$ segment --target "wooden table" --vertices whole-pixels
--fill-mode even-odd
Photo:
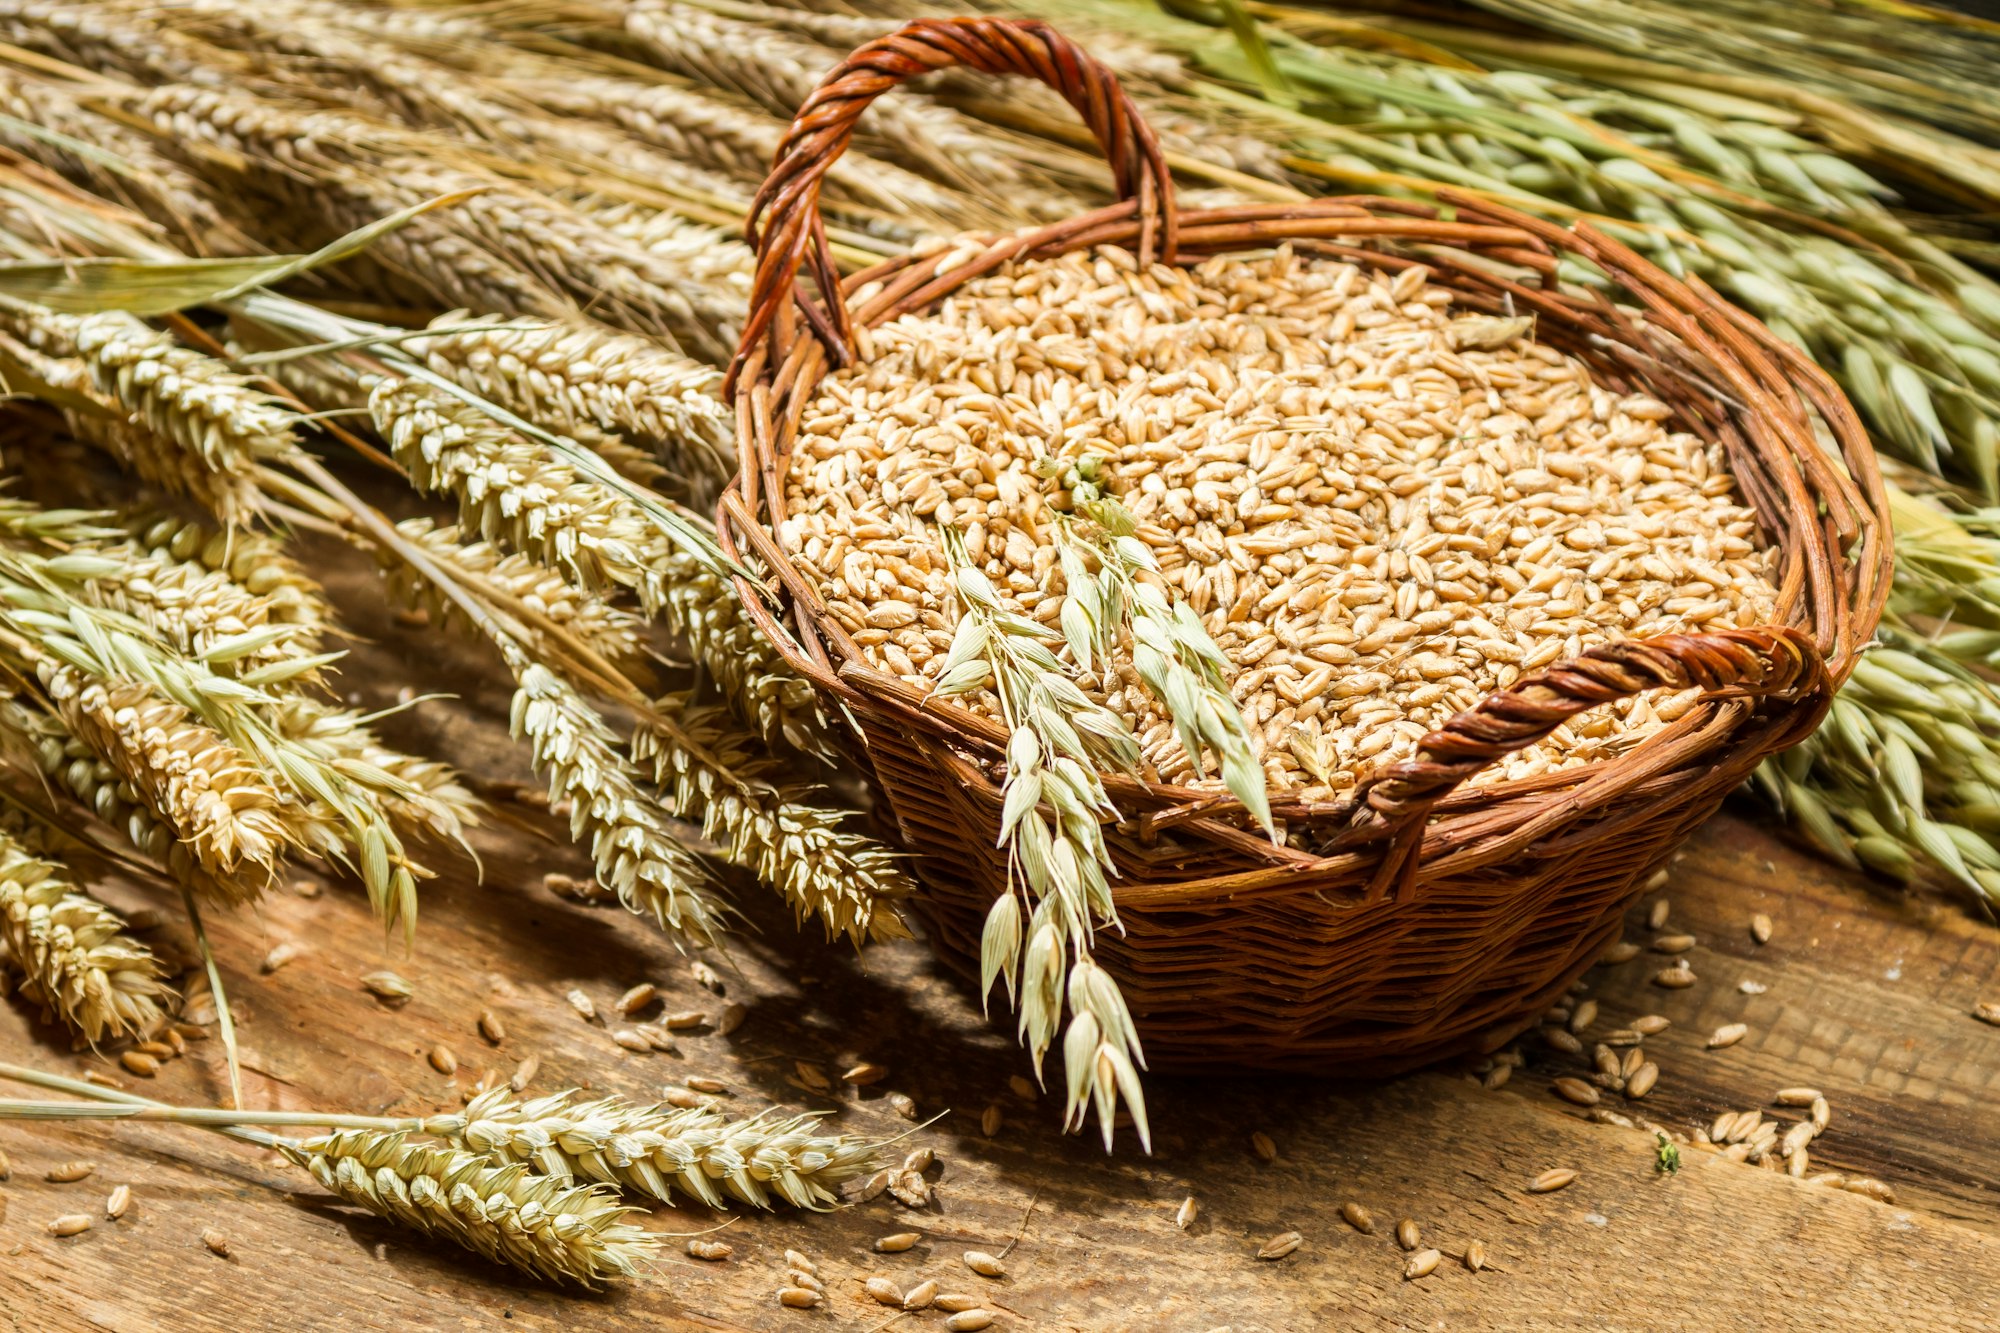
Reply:
[[[194,1130],[141,1124],[0,1124],[13,1169],[0,1226],[0,1329],[876,1329],[892,1316],[862,1291],[872,1274],[979,1293],[1005,1329],[1690,1329],[2000,1329],[2000,1031],[1969,1016],[1977,998],[2000,998],[2000,933],[1948,903],[1899,899],[1806,857],[1762,828],[1749,807],[1703,829],[1672,874],[1671,927],[1697,935],[1695,988],[1650,986],[1659,954],[1589,974],[1602,1013],[1586,1040],[1652,1012],[1674,1025],[1645,1044],[1664,1072],[1648,1099],[1616,1108],[1687,1133],[1725,1109],[1765,1106],[1780,1086],[1819,1086],[1832,1104],[1832,1125],[1812,1149],[1813,1169],[1877,1177],[1895,1190],[1893,1205],[1689,1149],[1678,1174],[1658,1174],[1652,1134],[1590,1121],[1549,1089],[1588,1061],[1525,1040],[1530,1061],[1498,1092],[1453,1069],[1360,1088],[1294,1078],[1151,1079],[1153,1156],[1061,1134],[1057,1100],[1010,1091],[1023,1057],[917,943],[856,954],[796,935],[775,896],[745,884],[737,894],[752,923],[714,995],[655,931],[619,910],[585,908],[549,895],[542,875],[585,867],[544,816],[518,809],[478,835],[486,879],[455,863],[425,888],[416,954],[385,943],[357,888],[334,880],[312,898],[280,886],[258,909],[211,922],[241,1036],[250,1105],[406,1114],[455,1107],[471,1081],[538,1055],[537,1091],[579,1086],[643,1098],[694,1073],[723,1079],[745,1113],[776,1103],[831,1109],[841,1129],[882,1138],[911,1131],[885,1096],[899,1090],[941,1121],[898,1145],[932,1144],[942,1162],[932,1208],[917,1214],[887,1198],[829,1213],[744,1214],[721,1234],[735,1249],[725,1264],[695,1263],[672,1241],[658,1272],[600,1295],[554,1292],[340,1204],[273,1155]],[[396,625],[363,581],[342,594],[363,640],[339,680],[364,704],[403,681],[460,695],[419,705],[390,729],[492,781],[526,775],[504,728],[506,688],[479,650]],[[219,1042],[202,1041],[148,1082],[62,1042],[17,1001],[0,1008],[0,1058],[78,1074],[94,1067],[164,1100],[214,1105],[227,1091]],[[658,984],[670,1009],[749,1007],[732,1036],[689,1034],[679,1055],[628,1053],[562,999],[579,987],[602,1007],[641,979]],[[1391,1228],[1404,1216],[1449,1255],[1480,1239],[1490,1266],[1476,1275],[1452,1261],[1410,1283]],[[777,1306],[787,1247],[816,1259],[828,1300],[812,1313]],[[133,1187],[127,1216],[64,1240],[43,1229],[58,1213],[93,1211],[116,1183]],[[881,1085],[820,1095],[801,1081],[796,1061],[833,1074],[862,1058],[890,1067]],[[364,992],[357,978],[385,966],[411,980],[416,996],[393,1010]],[[654,1211],[652,1227],[691,1234],[721,1219],[696,1208]],[[971,1275],[960,1256],[1010,1245],[1004,1281]],[[1554,1166],[1581,1173],[1567,1190],[1530,1196],[1528,1180]],[[46,1183],[47,1167],[77,1157],[98,1163],[84,1183]],[[1289,1258],[1258,1261],[1259,1243],[1292,1228],[1305,1240]],[[911,1229],[926,1239],[903,1255],[873,1254],[873,1239]],[[1734,1048],[1706,1051],[1706,1033],[1735,1020],[1751,1030]],[[473,1026],[488,1005],[503,1015],[509,1035],[495,1048]],[[190,941],[171,925],[152,935],[162,954],[189,961]],[[121,907],[166,900],[116,881],[101,890]],[[1376,1234],[1359,1234],[1337,1212],[1349,1200],[1373,1211]],[[282,940],[307,951],[268,976],[258,964]],[[230,1257],[212,1255],[199,1238],[211,1226],[230,1237]],[[459,1059],[449,1078],[426,1060],[440,1041]],[[1777,923],[1764,947],[1747,930],[1756,911]],[[941,1327],[936,1311],[902,1317],[897,1329]],[[1249,1147],[1255,1130],[1278,1145],[1267,1165]],[[979,1134],[987,1105],[1005,1115],[993,1140]],[[1173,1216],[1191,1195],[1200,1217],[1183,1232]]]

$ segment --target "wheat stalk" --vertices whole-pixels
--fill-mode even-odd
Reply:
[[[308,747],[276,734],[258,709],[274,700],[253,682],[218,674],[203,659],[180,656],[133,619],[79,603],[63,594],[59,566],[10,552],[0,575],[0,621],[21,661],[41,675],[68,727],[126,776],[170,824],[179,819],[227,820],[239,799],[256,813],[254,832],[269,834],[267,810],[247,793],[260,781],[282,790],[283,832],[320,854],[354,864],[384,922],[414,932],[417,876],[429,873],[407,856],[388,818],[359,787]],[[213,730],[223,749],[201,734],[185,753],[165,752],[155,772],[142,746],[173,734],[172,727],[198,725]],[[228,835],[190,848],[204,866],[236,849],[259,847],[237,824],[217,823]],[[191,754],[214,762],[214,771],[178,787],[174,781]],[[122,738],[118,728],[140,718],[159,724],[150,731]],[[228,776],[228,798],[214,802],[204,782]],[[185,711],[177,715],[161,707],[164,703]],[[261,855],[244,861],[265,865]]]
[[[795,114],[839,54],[808,40],[730,19],[678,0],[637,0],[625,10],[625,31],[662,67],[708,85],[744,95],[782,118]],[[986,192],[988,197],[1005,200],[1009,192],[1026,184],[1016,163],[996,151],[993,136],[978,131],[958,113],[906,95],[873,103],[863,115],[862,125],[877,145],[894,157],[944,180]]]
[[[401,288],[427,300],[514,315],[567,316],[588,305],[593,315],[633,332],[651,334],[710,358],[727,356],[741,311],[738,303],[694,288],[662,261],[623,241],[565,204],[503,178],[442,141],[338,112],[303,112],[232,90],[172,86],[137,95],[132,108],[180,153],[206,143],[233,151],[249,184],[269,201],[255,211],[261,240],[311,245],[385,215],[443,196],[472,192],[453,205],[424,213],[371,246],[371,256],[405,278]]]
[[[78,801],[91,815],[122,833],[133,847],[159,864],[173,880],[190,887],[212,901],[236,906],[253,899],[262,885],[250,877],[223,877],[212,874],[196,861],[188,846],[107,761],[69,731],[60,720],[16,697],[0,697],[0,742],[43,775],[49,782]]]
[[[783,891],[799,920],[819,915],[830,939],[845,934],[854,945],[909,937],[892,904],[916,888],[894,854],[871,839],[843,827],[847,812],[814,805],[800,788],[774,785],[776,765],[752,756],[725,710],[690,707],[685,697],[669,697],[655,702],[656,715],[641,719],[630,744],[634,760],[652,765],[655,777],[683,818],[701,821],[703,836],[724,847],[730,859],[753,870],[761,880]]]
[[[672,1109],[606,1097],[586,1100],[568,1091],[521,1104],[506,1101],[506,1089],[495,1089],[474,1099],[462,1114],[427,1117],[423,1127],[493,1161],[525,1165],[558,1179],[599,1182],[669,1204],[679,1192],[717,1209],[732,1201],[769,1210],[779,1201],[803,1208],[824,1209],[836,1203],[838,1186],[875,1168],[875,1148],[844,1135],[815,1133],[819,1116],[780,1117],[768,1112],[735,1122],[713,1108]]]
[[[163,155],[147,137],[113,119],[88,109],[63,86],[12,72],[0,73],[0,107],[18,123],[0,122],[0,143],[99,196],[130,203],[150,220],[168,227],[179,247],[194,255],[242,251],[253,247],[224,217],[206,180]]]
[[[124,312],[111,311],[79,317],[48,314],[38,317],[52,327],[52,339],[73,346],[98,390],[115,400],[162,439],[170,440],[212,472],[250,480],[260,464],[289,459],[300,447],[292,416],[219,360],[180,345],[173,337]]]
[[[464,401],[407,380],[386,380],[375,389],[371,402],[378,426],[419,486],[457,494],[466,517],[488,535],[505,534],[513,546],[534,551],[546,563],[570,569],[586,586],[626,586],[681,634],[736,708],[767,740],[819,752],[828,751],[828,729],[809,684],[785,667],[778,652],[747,619],[732,585],[717,572],[722,563],[718,550],[688,550],[689,541],[708,540],[706,525],[689,518],[671,538],[636,504],[593,479],[579,478],[557,454]]]
[[[130,508],[111,511],[115,521],[146,559],[178,562],[228,578],[241,591],[233,595],[254,599],[263,623],[302,626],[316,634],[329,632],[336,617],[323,589],[286,550],[282,539],[262,531],[221,528],[160,511]]]
[[[53,706],[69,731],[110,765],[148,807],[165,821],[203,869],[223,880],[273,875],[286,847],[305,843],[296,817],[287,813],[287,803],[243,752],[211,728],[191,718],[186,709],[140,682],[100,683],[67,666],[44,661],[39,674]]]
[[[76,549],[105,561],[106,568],[83,586],[90,603],[127,614],[154,630],[161,640],[183,653],[213,662],[231,674],[257,673],[314,658],[330,625],[307,618],[313,604],[289,598],[290,586],[263,595],[251,591],[226,572],[151,552],[131,541],[113,543],[93,542]]]
[[[587,833],[599,883],[616,892],[629,911],[650,916],[680,942],[699,948],[716,942],[721,932],[720,909],[703,896],[713,879],[702,865],[668,830],[658,812],[658,802],[645,790],[631,761],[618,750],[612,732],[574,687],[506,642],[499,644],[517,683],[510,716],[513,735],[528,740],[536,767],[546,778],[551,800],[571,802],[571,836],[581,841]]]
[[[25,979],[23,989],[89,1042],[149,1031],[165,1018],[160,1003],[168,994],[157,959],[145,945],[126,934],[124,922],[113,912],[74,888],[61,865],[30,854],[13,833],[0,831],[0,932]]]
[[[565,116],[585,116],[614,124],[633,137],[689,161],[695,161],[750,182],[762,181],[783,137],[784,123],[688,87],[623,79],[562,77],[558,70],[508,81],[506,87],[517,95]],[[833,198],[883,210],[893,218],[909,218],[952,230],[997,223],[1004,214],[987,203],[887,161],[851,149],[828,167],[825,186]]]

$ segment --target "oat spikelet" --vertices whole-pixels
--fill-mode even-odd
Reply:
[[[550,1281],[573,1281],[588,1286],[634,1274],[653,1253],[658,1242],[627,1219],[635,1210],[617,1204],[614,1193],[599,1186],[579,1186],[514,1165],[498,1166],[477,1155],[453,1149],[408,1143],[403,1134],[356,1130],[300,1141],[280,1140],[279,1152],[311,1173],[324,1188],[355,1205]]]
[[[637,618],[567,581],[560,573],[526,556],[506,553],[488,541],[466,541],[457,526],[439,526],[426,517],[397,523],[398,533],[422,549],[428,557],[450,571],[467,575],[559,626],[615,666],[635,661],[642,653],[641,624]],[[390,564],[385,555],[386,577],[399,599],[426,608],[434,617],[449,621],[462,613],[433,587],[398,560]]]
[[[89,1042],[145,1031],[162,1019],[161,1000],[167,993],[159,963],[146,946],[124,933],[124,923],[115,913],[76,890],[61,866],[30,854],[13,835],[0,831],[0,928],[12,957],[26,977],[22,987]]]
[[[668,353],[644,338],[554,323],[529,327],[494,327],[496,319],[447,316],[431,325],[449,332],[413,346],[423,353],[430,370],[556,433],[573,434],[576,423],[588,423],[655,450],[668,465],[683,474],[721,481],[734,473],[733,416],[716,393],[721,376],[712,368]]]
[[[479,825],[484,804],[460,781],[459,773],[446,763],[399,751],[380,742],[363,714],[300,696],[281,696],[268,712],[276,734],[318,755],[326,765],[372,797],[389,817],[409,829],[465,845],[465,829]]]
[[[570,1091],[520,1104],[507,1101],[508,1089],[499,1088],[476,1097],[463,1114],[431,1118],[425,1127],[495,1161],[525,1164],[556,1178],[599,1182],[663,1202],[676,1202],[676,1192],[720,1209],[738,1203],[768,1209],[780,1202],[820,1210],[836,1203],[838,1186],[875,1168],[875,1147],[844,1135],[817,1133],[818,1116],[782,1117],[769,1112],[734,1122],[712,1107],[679,1109],[630,1103],[614,1098],[580,1100]]]
[[[653,764],[655,775],[683,818],[701,821],[704,837],[726,848],[730,859],[747,867],[786,896],[800,921],[817,914],[831,939],[845,934],[853,944],[909,937],[892,904],[915,889],[895,854],[872,839],[843,826],[847,812],[810,804],[807,792],[775,786],[777,765],[754,757],[726,711],[691,707],[678,697],[659,701],[666,725],[642,723],[631,740],[634,759]]]
[[[111,765],[152,810],[166,821],[202,868],[219,877],[268,878],[287,846],[297,841],[297,830],[288,824],[284,800],[240,749],[149,686],[138,682],[100,683],[72,669],[45,663],[40,669],[43,684],[66,728]]]
[[[680,942],[699,947],[715,942],[719,932],[718,908],[702,896],[711,879],[703,865],[667,830],[657,798],[644,788],[631,762],[619,751],[606,724],[577,691],[546,668],[529,661],[517,651],[502,648],[518,683],[511,714],[512,733],[529,741],[537,769],[546,776],[551,801],[572,801],[571,834],[577,841],[588,835],[599,882],[617,893],[628,911],[653,918]]]

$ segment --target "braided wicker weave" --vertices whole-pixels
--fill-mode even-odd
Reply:
[[[1598,384],[1669,403],[1678,427],[1723,445],[1740,488],[1781,552],[1779,626],[1618,642],[1515,682],[1426,737],[1416,758],[1373,773],[1341,802],[1273,801],[1293,845],[1272,846],[1233,800],[1203,791],[1106,778],[1124,822],[1107,831],[1124,934],[1099,932],[1095,955],[1120,979],[1154,1068],[1263,1067],[1379,1075],[1506,1042],[1558,997],[1618,932],[1621,914],[1681,842],[1763,758],[1797,743],[1817,725],[1880,613],[1889,571],[1888,522],[1874,456],[1850,405],[1812,364],[1699,282],[1676,280],[1587,224],[1566,230],[1474,198],[1441,194],[1442,207],[1364,196],[1180,213],[1157,142],[1108,71],[1040,22],[923,19],[863,47],[830,74],[800,111],[752,208],[747,231],[758,257],[750,316],[729,380],[743,447],[741,472],[719,503],[718,522],[730,553],[771,569],[776,590],[744,584],[745,600],[793,665],[859,723],[857,755],[926,885],[922,901],[939,953],[969,971],[988,906],[1007,886],[998,840],[1005,732],[873,668],[772,536],[784,516],[783,475],[800,412],[829,368],[849,359],[850,330],[925,308],[958,286],[1007,262],[1114,244],[1169,263],[1290,241],[1298,250],[1395,270],[1420,262],[1469,309],[1535,314],[1538,338],[1586,362]],[[893,260],[842,280],[835,270],[817,207],[819,184],[867,103],[900,82],[954,65],[1037,78],[1062,93],[1098,139],[1124,202],[1053,226],[992,238],[975,257],[938,274],[942,253]],[[1481,767],[1595,705],[1641,691],[1695,687],[1706,697],[1669,727],[1612,760],[1526,780],[1462,787]],[[1622,287],[1621,305],[1556,286],[1563,255],[1586,258]]]

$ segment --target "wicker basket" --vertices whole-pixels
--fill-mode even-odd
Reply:
[[[801,109],[752,208],[747,230],[758,259],[749,321],[729,381],[742,441],[742,468],[718,507],[724,546],[773,570],[777,589],[743,586],[745,601],[794,666],[859,723],[857,754],[925,885],[920,902],[942,957],[971,971],[986,910],[1007,885],[998,840],[1005,732],[872,667],[771,535],[783,516],[783,475],[800,412],[829,368],[848,359],[849,330],[927,307],[958,286],[1009,261],[1113,244],[1168,263],[1289,241],[1299,250],[1396,270],[1420,262],[1468,308],[1536,314],[1538,338],[1584,360],[1598,383],[1669,403],[1681,428],[1723,445],[1740,488],[1781,550],[1779,626],[1618,642],[1515,682],[1424,738],[1417,758],[1374,772],[1341,802],[1274,801],[1273,811],[1310,851],[1270,845],[1233,800],[1205,791],[1106,778],[1124,822],[1106,830],[1123,933],[1099,932],[1095,955],[1120,981],[1154,1068],[1282,1068],[1377,1076],[1500,1045],[1536,1018],[1619,932],[1621,915],[1683,840],[1761,760],[1798,742],[1814,729],[1880,614],[1891,559],[1882,487],[1866,434],[1836,387],[1804,358],[1696,280],[1678,281],[1586,224],[1569,231],[1471,197],[1444,196],[1444,209],[1368,196],[1179,213],[1158,144],[1107,70],[1042,23],[986,19],[920,20],[863,47],[830,74]],[[1031,76],[1060,91],[1097,137],[1125,202],[1048,227],[994,238],[979,255],[937,276],[941,253],[893,260],[841,280],[817,208],[819,184],[868,102],[902,81],[952,66]],[[1696,687],[1706,696],[1669,727],[1614,759],[1537,778],[1461,788],[1467,777],[1589,707],[1645,690]],[[1566,253],[1589,259],[1624,288],[1624,305],[1556,287],[1557,260]],[[809,262],[818,299],[797,279]]]

